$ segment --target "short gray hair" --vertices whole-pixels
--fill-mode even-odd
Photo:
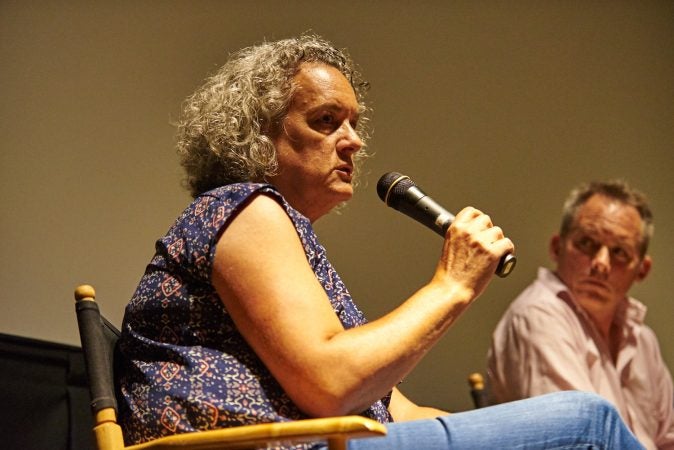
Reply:
[[[595,181],[581,184],[572,190],[564,203],[563,210],[562,220],[560,228],[560,237],[566,237],[571,231],[579,208],[595,194],[604,196],[635,208],[638,212],[641,218],[643,226],[640,247],[640,257],[645,256],[649,243],[652,238],[654,231],[653,215],[646,196],[623,180],[618,179],[607,181]]]
[[[177,146],[181,164],[187,173],[184,183],[193,196],[222,185],[247,181],[263,181],[266,176],[275,174],[278,168],[275,148],[271,139],[279,132],[281,123],[288,110],[294,92],[292,80],[303,62],[320,62],[336,68],[348,79],[354,89],[361,113],[357,130],[363,142],[369,137],[364,96],[368,86],[361,78],[352,60],[345,50],[339,50],[321,37],[314,35],[303,35],[296,38],[261,43],[235,52],[224,65],[184,102],[178,126]],[[354,157],[355,164],[366,155],[362,149]]]

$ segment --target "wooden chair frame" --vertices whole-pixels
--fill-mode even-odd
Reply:
[[[470,392],[475,408],[477,409],[486,407],[490,405],[489,397],[487,392],[485,388],[485,384],[484,379],[481,373],[476,372],[469,375],[468,380],[470,387]]]

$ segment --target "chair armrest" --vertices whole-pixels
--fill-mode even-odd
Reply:
[[[387,430],[383,424],[361,416],[343,416],[328,418],[310,419],[287,422],[279,422],[242,426],[199,432],[185,433],[168,436],[144,443],[125,448],[129,450],[156,450],[185,449],[196,450],[219,449],[248,449],[272,442],[280,442],[345,441],[351,438],[374,437],[386,435]]]

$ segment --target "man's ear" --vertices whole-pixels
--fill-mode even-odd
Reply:
[[[652,259],[649,255],[645,255],[640,263],[637,274],[636,281],[641,281],[645,279],[649,273],[651,269],[652,265]]]
[[[551,258],[554,262],[558,262],[558,260],[561,244],[561,239],[559,235],[555,233],[550,240],[549,247],[549,253]]]

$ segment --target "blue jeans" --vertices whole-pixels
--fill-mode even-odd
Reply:
[[[595,394],[566,391],[536,397],[524,400],[449,415],[434,419],[395,423],[389,424],[387,437],[350,440],[348,450],[422,450],[473,449],[477,450],[504,449],[644,449],[625,425],[612,405]]]

